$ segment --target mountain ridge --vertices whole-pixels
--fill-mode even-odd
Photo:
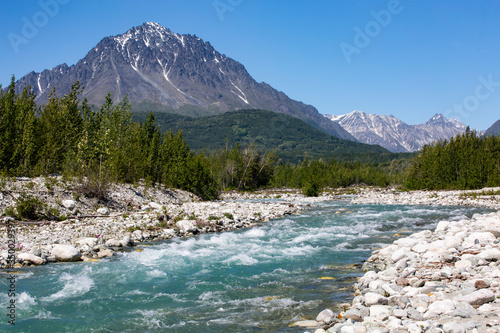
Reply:
[[[412,152],[420,150],[424,145],[442,139],[449,139],[458,134],[462,133],[466,130],[466,126],[454,118],[448,119],[440,114],[436,114],[424,123],[416,125],[409,125],[392,115],[388,116],[375,114],[370,114],[357,110],[344,115],[325,115],[325,117],[337,123],[352,135],[360,142],[370,144],[374,144],[382,146],[392,152]]]
[[[147,111],[143,106],[149,106],[157,110],[181,113],[187,110],[197,116],[214,115],[240,109],[262,109],[294,116],[331,135],[341,138],[356,141],[357,140],[340,126],[327,120],[312,106],[291,99],[284,93],[275,89],[264,82],[258,83],[250,75],[242,64],[216,51],[211,44],[194,35],[175,33],[157,23],[147,22],[118,35],[105,37],[80,60],[74,65],[62,64],[38,73],[34,72],[29,73],[16,82],[17,93],[30,84],[37,96],[37,103],[43,103],[54,87],[58,95],[68,94],[72,84],[77,81],[85,88],[82,95],[91,104],[99,105],[104,102],[106,94],[110,92],[115,103],[127,95],[135,110]]]

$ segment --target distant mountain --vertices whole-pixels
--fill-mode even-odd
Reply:
[[[498,120],[489,128],[485,131],[485,135],[489,135],[498,136],[500,135],[500,120]]]
[[[83,95],[90,103],[98,106],[102,104],[107,93],[111,92],[115,102],[121,100],[127,95],[133,106],[133,111],[159,111],[175,113],[190,116],[209,116],[240,109],[262,109],[294,116],[331,135],[345,139],[356,140],[336,123],[329,122],[312,106],[293,100],[265,83],[258,83],[251,77],[242,64],[216,51],[209,43],[193,35],[185,35],[174,33],[157,23],[148,22],[140,26],[132,28],[123,34],[102,39],[85,57],[72,66],[64,64],[38,73],[32,72],[17,81],[18,93],[29,84],[38,95],[37,102],[42,103],[47,100],[48,93],[55,87],[58,95],[67,94],[74,82],[78,80],[85,89]]]
[[[284,160],[296,162],[306,157],[316,159],[321,157],[326,158],[334,157],[338,159],[353,159],[370,160],[387,158],[388,159],[394,158],[393,154],[381,147],[340,139],[327,134],[296,118],[283,114],[259,110],[240,110],[214,116],[199,118],[194,118],[165,113],[155,113],[157,123],[162,131],[171,130],[175,133],[181,129],[187,142],[193,151],[200,151],[204,150],[208,153],[219,150],[225,146],[233,147],[237,143],[244,145],[255,143],[258,148],[263,151],[276,150],[277,155]],[[134,113],[134,120],[141,122],[146,120],[148,113]]]
[[[328,118],[340,125],[360,142],[370,144],[380,145],[392,152],[413,152],[421,149],[424,145],[440,139],[449,139],[466,130],[466,126],[454,118],[448,120],[442,114],[437,114],[423,124],[415,125],[409,125],[391,115],[387,116],[373,114],[369,114],[359,111],[355,111],[348,114],[338,116],[334,115],[324,115]]]

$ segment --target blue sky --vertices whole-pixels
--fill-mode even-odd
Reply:
[[[220,52],[242,63],[258,82],[264,81],[292,98],[314,106],[323,114],[344,114],[354,110],[395,116],[410,124],[423,123],[437,112],[455,118],[476,129],[484,130],[500,118],[500,1],[460,0],[427,1],[407,0],[197,0],[131,1],[127,0],[85,1],[72,0],[8,1],[0,1],[0,84],[8,86],[12,74],[19,78],[32,71],[40,71],[63,63],[74,64],[104,37],[123,33],[132,27],[150,21],[157,22],[177,33],[194,34],[210,43]]]

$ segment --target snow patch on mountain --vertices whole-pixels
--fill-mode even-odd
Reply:
[[[423,124],[415,125],[409,125],[397,118],[391,115],[387,116],[374,114],[370,114],[359,111],[355,111],[344,115],[324,115],[329,119],[338,124],[353,136],[360,142],[370,144],[379,145],[393,152],[412,152],[420,150],[424,145],[439,140],[448,139],[462,133],[466,130],[466,126],[454,118],[448,119],[439,113],[435,115]]]

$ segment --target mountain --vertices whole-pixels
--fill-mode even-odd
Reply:
[[[37,95],[37,103],[43,103],[52,89],[56,87],[57,95],[68,94],[72,84],[78,80],[85,89],[83,95],[90,103],[98,106],[102,104],[107,93],[111,92],[115,102],[120,101],[127,95],[135,111],[159,111],[175,113],[191,116],[208,116],[240,109],[262,109],[287,114],[303,120],[326,133],[342,138],[356,141],[353,137],[338,125],[327,120],[312,106],[293,100],[265,83],[257,83],[240,63],[216,51],[211,44],[193,35],[185,35],[174,33],[157,23],[148,22],[140,26],[132,28],[123,34],[104,38],[82,59],[72,66],[64,64],[38,73],[32,72],[21,78],[16,84],[19,93],[26,85],[31,85]]]
[[[500,120],[498,120],[489,128],[485,131],[485,135],[489,135],[498,136],[500,135]]]
[[[208,153],[216,151],[226,146],[233,147],[237,143],[246,146],[253,143],[262,151],[276,150],[278,157],[284,160],[295,162],[302,159],[306,156],[313,159],[334,157],[338,159],[357,159],[366,160],[395,158],[394,154],[379,146],[370,145],[337,138],[327,134],[296,118],[283,114],[260,110],[238,110],[214,116],[195,118],[166,113],[155,113],[156,121],[162,132],[169,130],[175,132],[182,130],[186,141],[195,152],[204,150]],[[134,113],[134,121],[142,122],[146,120],[148,113]]]
[[[368,114],[360,111],[354,111],[348,114],[338,116],[334,115],[326,115],[324,116],[340,125],[360,142],[370,144],[380,145],[392,152],[413,152],[421,149],[424,145],[440,139],[449,139],[466,130],[466,126],[454,118],[448,120],[442,114],[437,114],[423,124],[415,125],[409,125],[400,120],[392,115],[388,116],[372,114]]]

